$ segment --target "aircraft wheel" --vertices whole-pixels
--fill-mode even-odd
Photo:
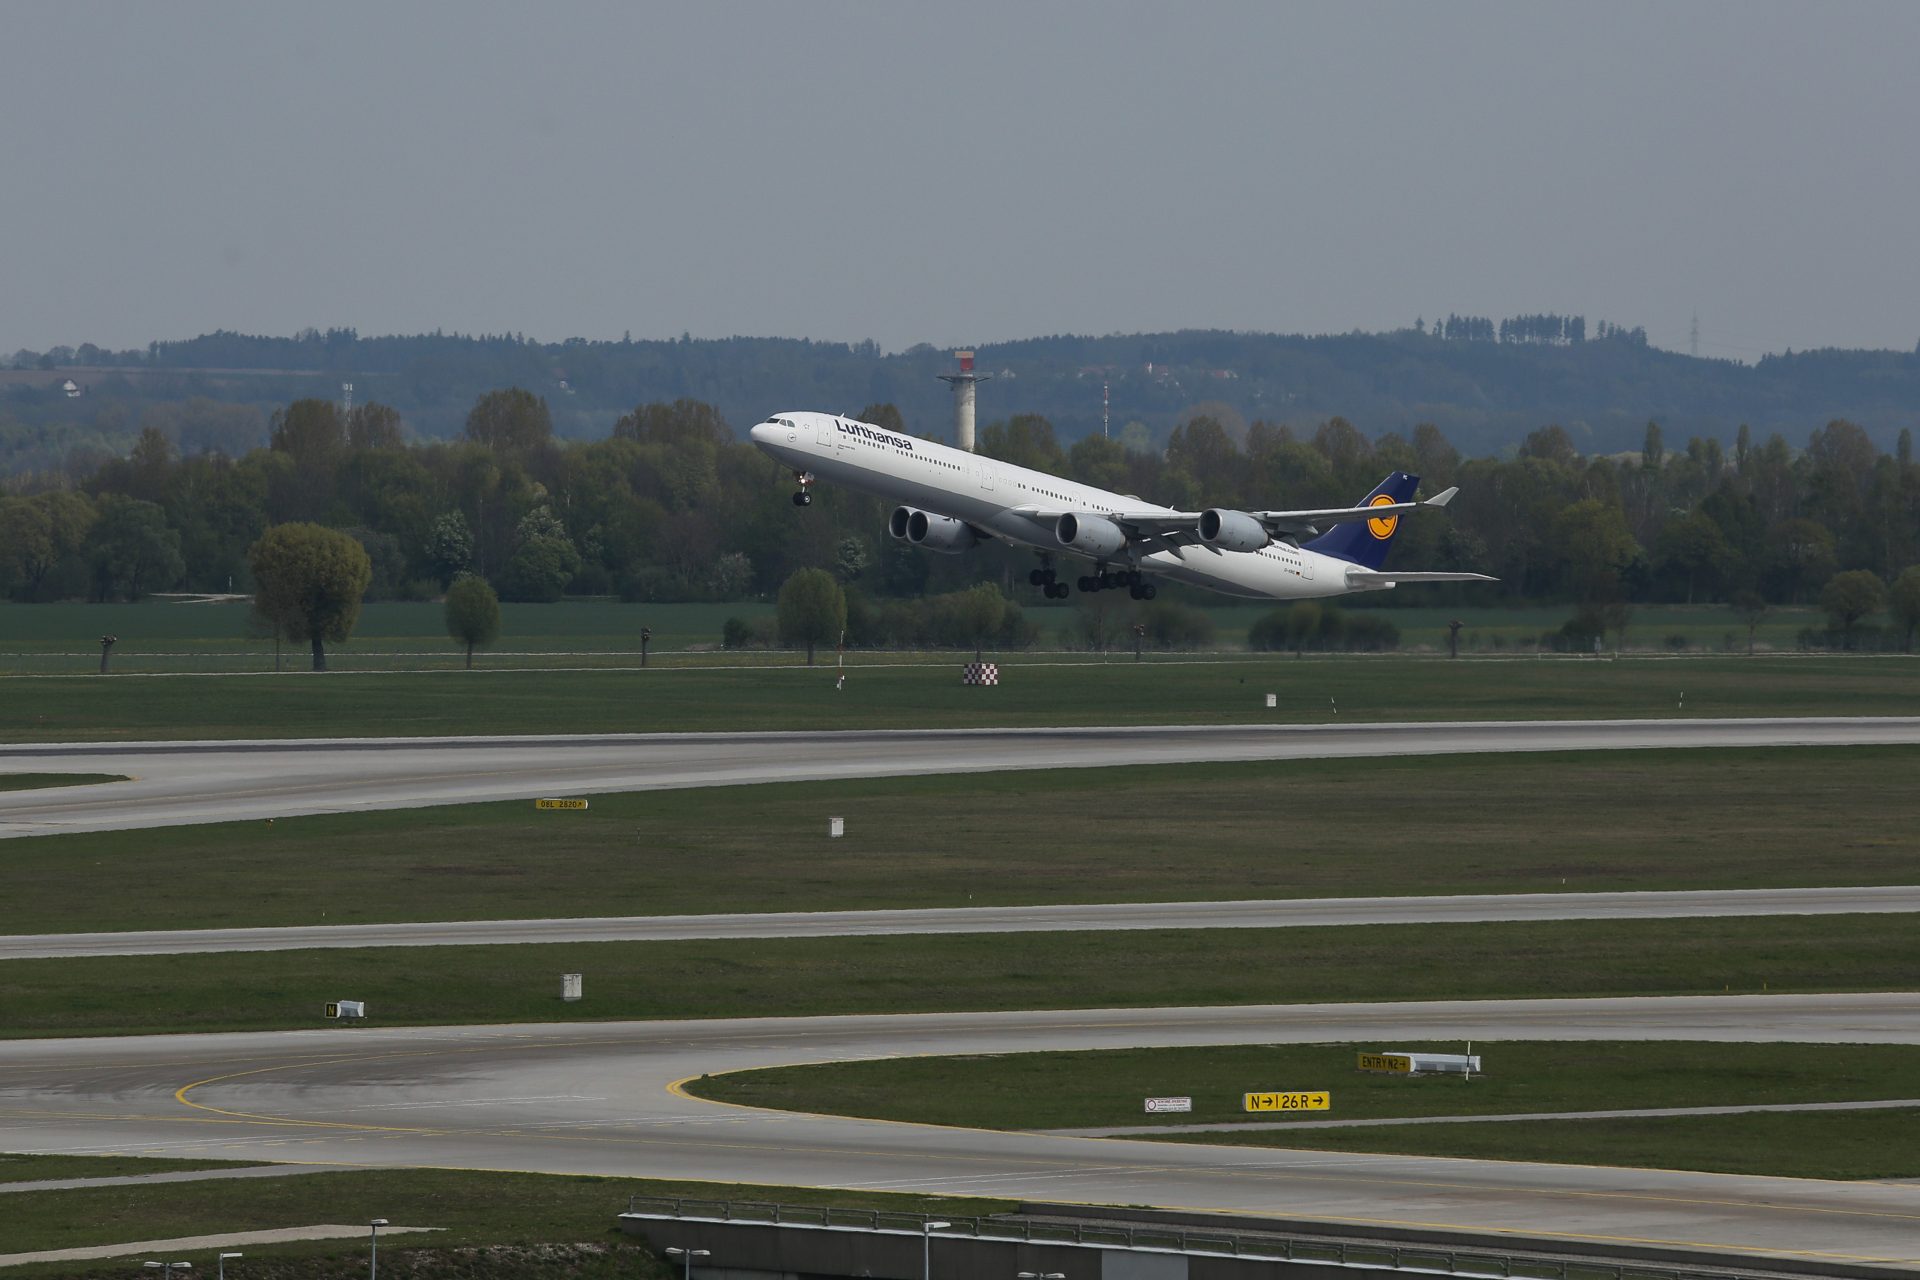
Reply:
[[[1036,568],[1030,571],[1028,578],[1030,585],[1036,587],[1043,587],[1047,585],[1047,575],[1045,570]]]
[[[802,491],[794,493],[792,500],[795,506],[802,507],[810,505],[811,497],[807,492]]]
[[[1129,586],[1129,592],[1130,598],[1137,601],[1142,598],[1142,592],[1140,586]]]
[[[1088,576],[1083,575],[1077,579],[1076,584],[1079,590],[1084,593],[1088,592],[1094,589]]]
[[[1146,583],[1141,586],[1140,590],[1142,599],[1152,601],[1157,595],[1157,589],[1155,585],[1151,583]]]

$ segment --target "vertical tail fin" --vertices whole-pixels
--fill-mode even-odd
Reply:
[[[1381,518],[1340,523],[1327,533],[1303,545],[1307,549],[1344,560],[1368,569],[1380,569],[1399,527],[1398,514]],[[1387,477],[1357,504],[1363,506],[1410,502],[1417,490],[1419,477],[1397,471]]]

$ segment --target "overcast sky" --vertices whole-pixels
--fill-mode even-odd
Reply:
[[[1646,327],[1654,343],[1685,350],[1696,310],[1704,356],[1833,345],[1913,348],[1920,335],[1919,4],[1893,4],[725,4],[84,4],[10,4],[0,19],[0,352],[87,341],[118,348],[215,330],[520,331],[537,338],[748,334],[949,345],[1067,332],[1104,334],[1200,326],[1299,333],[1395,328],[1422,316],[1556,311]]]

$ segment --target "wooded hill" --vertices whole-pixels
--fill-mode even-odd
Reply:
[[[1694,358],[1648,346],[1643,332],[1571,316],[1539,315],[1502,319],[1450,316],[1392,333],[1298,336],[1203,331],[1099,337],[1057,336],[981,345],[978,368],[997,377],[981,390],[981,421],[1028,412],[1049,418],[1063,443],[1100,432],[1103,384],[1110,398],[1112,433],[1137,449],[1160,447],[1182,419],[1202,411],[1237,431],[1258,419],[1306,430],[1337,414],[1372,435],[1434,422],[1467,455],[1509,455],[1530,430],[1558,424],[1583,454],[1636,449],[1650,419],[1674,439],[1711,438],[1730,446],[1739,427],[1796,440],[1833,418],[1856,422],[1883,449],[1920,416],[1920,347],[1913,352],[1825,350],[1765,357],[1753,364]],[[270,411],[302,397],[340,399],[342,382],[400,411],[414,439],[453,439],[481,393],[519,385],[548,400],[559,437],[600,440],[634,404],[690,398],[713,404],[731,423],[751,422],[784,407],[848,412],[873,402],[895,403],[912,430],[939,438],[947,434],[951,400],[936,375],[953,369],[952,353],[923,345],[888,355],[875,344],[767,338],[534,342],[516,334],[364,337],[342,328],[281,338],[222,332],[118,353],[87,346],[15,353],[0,370],[0,474],[65,469],[74,478],[129,447],[143,426],[156,426],[188,453],[211,447],[235,457],[267,442]]]

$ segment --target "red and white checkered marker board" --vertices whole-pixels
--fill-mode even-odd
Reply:
[[[970,662],[965,665],[963,673],[963,685],[997,686],[999,678],[997,664],[986,662]]]

